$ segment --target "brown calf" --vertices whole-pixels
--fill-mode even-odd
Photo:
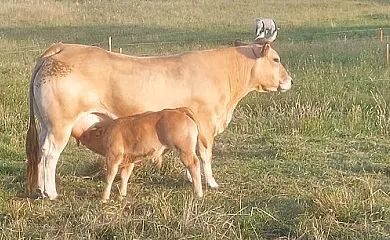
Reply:
[[[198,126],[197,121],[192,112],[189,108],[179,108],[175,109],[167,109],[157,112],[150,112],[98,123],[82,134],[79,140],[90,149],[99,154],[106,156],[107,170],[107,183],[103,193],[102,200],[106,202],[109,198],[113,181],[120,167],[121,173],[120,196],[126,196],[127,188],[127,184],[135,163],[145,158],[150,158],[160,160],[162,156],[166,151],[175,149],[179,152],[181,160],[188,169],[192,179],[195,194],[199,197],[203,196],[201,183],[200,166],[199,160],[196,154],[198,143],[207,148],[206,140]]]

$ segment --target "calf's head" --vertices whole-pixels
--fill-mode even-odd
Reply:
[[[105,156],[106,152],[105,139],[105,135],[106,131],[109,126],[107,123],[96,123],[88,129],[79,137],[79,141],[89,149],[96,153],[100,155]]]

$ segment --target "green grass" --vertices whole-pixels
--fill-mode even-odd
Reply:
[[[267,1],[118,1],[56,1],[27,0],[23,1],[0,1],[0,165],[0,239],[390,239],[390,142],[388,138],[390,127],[390,65],[384,62],[385,43],[389,43],[390,29],[390,4],[386,1],[321,1],[317,0]],[[251,93],[237,107],[233,120],[225,132],[217,137],[214,148],[213,167],[220,191],[207,190],[202,200],[192,199],[191,185],[184,180],[184,171],[175,154],[168,154],[160,171],[149,163],[136,168],[129,187],[129,196],[123,201],[116,200],[117,192],[114,187],[114,200],[105,205],[99,202],[104,183],[104,160],[70,141],[58,164],[57,175],[57,187],[61,197],[56,201],[25,199],[26,175],[24,141],[28,120],[28,85],[36,57],[54,42],[81,43],[107,48],[108,35],[113,37],[113,50],[135,55],[168,54],[194,50],[228,46],[237,38],[248,40],[253,37],[253,19],[262,16],[274,17],[282,28],[274,45],[294,79],[293,90],[282,94],[276,93],[267,94]],[[384,28],[385,42],[378,42],[377,37],[379,27]]]

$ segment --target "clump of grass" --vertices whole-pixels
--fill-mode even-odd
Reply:
[[[336,239],[340,238],[347,239],[362,238],[371,237],[375,239],[380,239],[386,235],[384,228],[386,224],[382,227],[380,227],[375,230],[370,227],[377,222],[386,222],[386,201],[388,194],[382,190],[377,181],[368,175],[363,177],[354,177],[342,178],[340,182],[336,182],[329,186],[319,186],[314,188],[311,193],[316,212],[311,216],[306,216],[305,230],[301,230],[313,236],[317,239]]]

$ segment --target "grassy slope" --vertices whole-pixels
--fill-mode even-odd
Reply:
[[[0,154],[0,238],[8,239],[25,238],[69,239],[90,238],[140,238],[165,239],[169,238],[230,239],[272,239],[277,237],[312,239],[390,239],[390,169],[387,137],[390,123],[389,106],[389,66],[383,63],[384,45],[375,40],[376,30],[354,31],[390,26],[389,7],[387,1],[275,1],[271,4],[267,1],[139,1],[31,1],[0,1],[0,10]],[[221,187],[220,191],[207,191],[205,198],[199,201],[192,200],[190,185],[183,180],[183,169],[174,154],[169,154],[161,172],[148,163],[136,170],[129,189],[132,194],[125,200],[102,205],[98,200],[104,181],[103,160],[71,142],[61,157],[58,167],[58,189],[62,195],[58,201],[33,201],[17,197],[25,193],[24,139],[28,116],[28,83],[35,58],[50,44],[57,41],[98,45],[106,48],[107,36],[113,36],[114,49],[122,48],[126,54],[163,54],[228,45],[235,38],[251,39],[253,30],[251,23],[258,16],[272,16],[282,27],[275,47],[295,79],[294,90],[283,94],[251,94],[241,102],[228,129],[216,140],[213,170]],[[151,42],[154,44],[136,44],[141,42]],[[390,35],[388,28],[384,33]]]

